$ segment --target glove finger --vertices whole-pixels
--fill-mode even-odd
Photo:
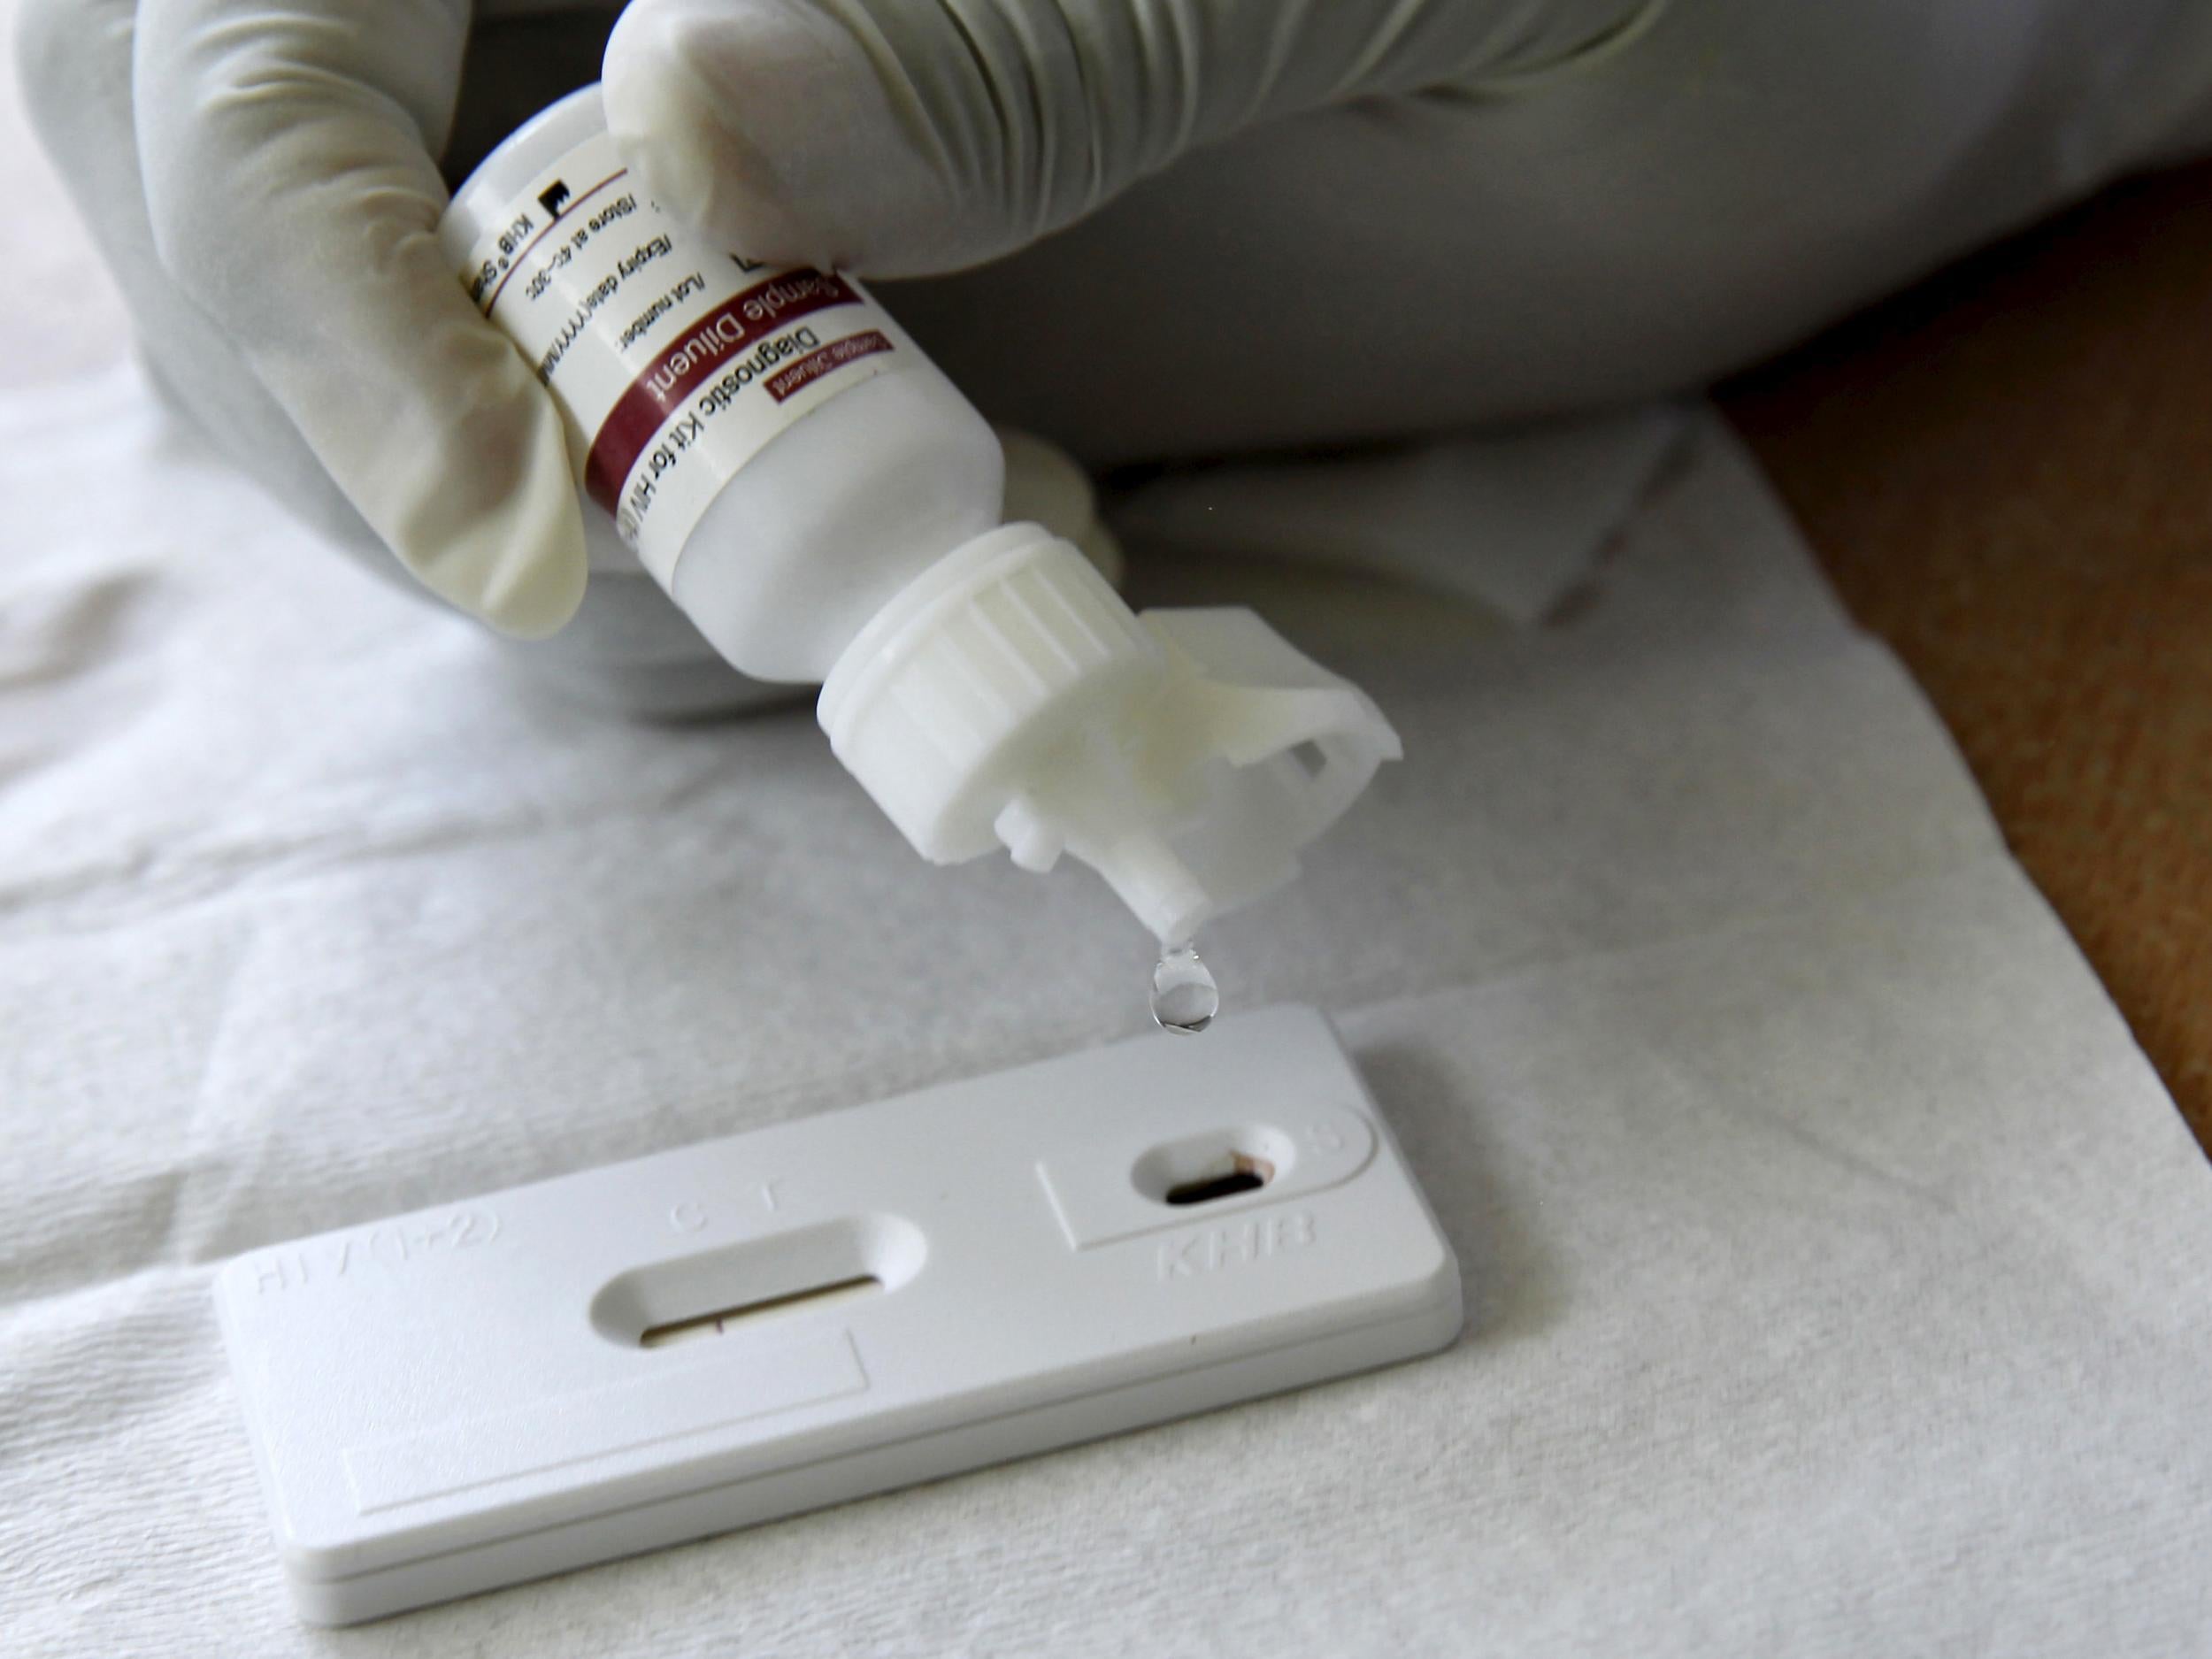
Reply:
[[[335,0],[247,6],[237,0],[147,0],[141,5],[133,71],[138,147],[153,246],[174,282],[228,339],[377,535],[434,592],[505,631],[533,638],[557,629],[580,601],[587,567],[579,505],[557,412],[510,342],[474,311],[439,250],[434,230],[447,195],[432,158],[450,114],[465,33],[465,6],[413,0],[404,6]]]
[[[162,391],[197,423],[224,453],[316,531],[384,572],[393,570],[387,551],[324,471],[294,426],[208,318],[174,287],[155,252],[137,160],[131,104],[134,0],[27,0],[18,15],[15,49],[27,115],[131,311],[140,350]]]
[[[1189,149],[1265,120],[1356,97],[1414,91],[1548,64],[1609,33],[1652,0],[1336,0],[1286,6],[1279,0],[635,0],[611,36],[604,73],[610,126],[626,154],[670,207],[754,257],[841,263],[871,277],[934,274],[979,264],[1069,225]]]
[[[660,201],[721,243],[756,257],[891,275],[948,271],[1018,243],[1018,134],[999,134],[965,117],[983,98],[949,12],[935,5],[915,6],[916,17],[887,34],[864,7],[780,0],[634,0],[611,35],[603,76],[609,127],[630,164],[644,173]]]

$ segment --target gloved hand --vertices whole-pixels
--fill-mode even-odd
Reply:
[[[236,459],[326,531],[358,542],[365,526],[434,591],[507,632],[534,637],[558,628],[580,603],[586,541],[555,411],[516,351],[465,299],[432,234],[451,178],[539,105],[592,76],[612,7],[588,2],[471,7],[457,0],[28,0],[18,44],[33,117],[121,282],[157,376]],[[666,202],[754,257],[840,264],[866,275],[941,272],[992,257],[1075,219],[1191,147],[1296,110],[1540,63],[1578,49],[1640,10],[1641,0],[638,0],[609,46],[604,72],[615,133]],[[442,178],[437,161],[458,124],[470,134]]]
[[[534,110],[602,72],[614,133],[664,202],[755,257],[838,263],[871,278],[964,273],[895,288],[890,307],[993,418],[1046,432],[1094,462],[1380,437],[1545,413],[1680,388],[1740,365],[2212,124],[2212,10],[2182,0],[1882,0],[1847,7],[1652,0],[638,0],[617,23],[600,0],[25,0],[19,54],[32,114],[120,279],[156,373],[239,461],[341,539],[380,540],[438,593],[515,634],[544,634],[577,606],[587,543],[553,410],[517,354],[468,304],[431,234],[449,181]],[[641,577],[595,583],[579,678],[639,666],[641,683],[690,676],[705,648]],[[616,698],[672,710],[722,694],[690,682]]]

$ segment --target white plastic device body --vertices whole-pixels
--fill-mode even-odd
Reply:
[[[1285,1007],[1225,1020],[1199,1041],[1156,1035],[252,1252],[225,1265],[215,1285],[221,1321],[285,1574],[303,1617],[345,1624],[757,1522],[1411,1357],[1448,1345],[1463,1321],[1458,1263],[1325,1018]]]

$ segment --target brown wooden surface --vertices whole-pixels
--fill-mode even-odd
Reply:
[[[2018,857],[2074,933],[2207,1149],[2212,1149],[2212,165],[2136,182],[1941,276],[1724,389],[1723,403],[1794,511],[1853,614],[1895,649],[1947,721]]]

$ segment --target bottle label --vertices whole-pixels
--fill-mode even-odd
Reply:
[[[498,228],[479,241],[461,276],[478,308],[518,343],[562,411],[574,465],[590,497],[611,512],[624,540],[664,587],[672,583],[677,557],[710,500],[769,441],[833,396],[919,355],[859,284],[841,274],[802,267],[771,267],[707,248],[650,200],[603,133],[576,145],[510,204]]]

